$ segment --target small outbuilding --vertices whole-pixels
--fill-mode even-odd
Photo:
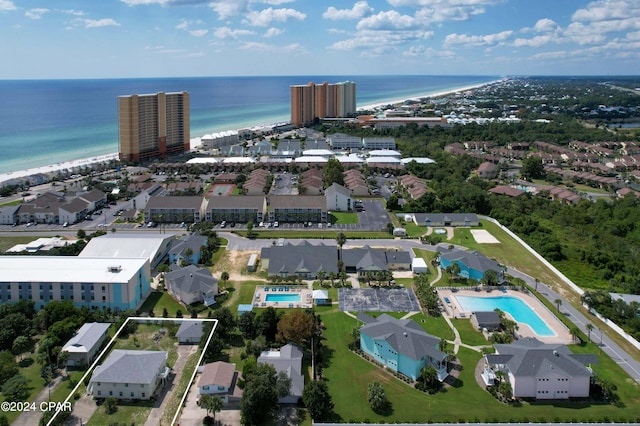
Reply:
[[[249,304],[239,304],[238,309],[238,316],[242,316],[243,314],[247,312],[251,312],[253,309],[253,305]]]
[[[472,313],[471,318],[471,323],[479,330],[495,331],[499,329],[501,324],[500,317],[498,313],[494,311],[478,311]]]
[[[257,268],[257,264],[258,260],[257,254],[254,253],[253,255],[252,253],[247,264],[247,270],[250,272],[255,272]]]
[[[413,273],[415,274],[424,273],[428,273],[428,267],[424,259],[419,257],[416,257],[412,259],[412,263],[411,268]]]
[[[408,234],[407,233],[405,228],[394,228],[393,231],[393,235],[396,236],[404,237]]]
[[[202,337],[203,333],[203,321],[183,320],[177,332],[176,333],[179,343],[184,344],[188,344],[199,343]]]
[[[328,291],[324,290],[314,290],[312,293],[312,297],[316,305],[326,305],[331,304],[331,300],[329,298]]]

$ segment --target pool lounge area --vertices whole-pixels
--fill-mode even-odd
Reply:
[[[254,293],[253,304],[254,308],[264,308],[268,307],[281,308],[309,308],[313,306],[312,291],[305,286],[273,286],[258,286]]]
[[[449,316],[459,318],[470,318],[473,312],[492,311],[497,308],[501,310],[511,319],[517,322],[519,327],[517,334],[521,337],[533,337],[545,343],[557,343],[570,344],[574,342],[566,326],[543,304],[533,296],[524,292],[511,290],[493,291],[489,292],[463,289],[455,292],[448,290],[437,290]]]

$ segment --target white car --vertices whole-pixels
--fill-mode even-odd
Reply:
[[[279,225],[278,221],[275,221],[273,225],[275,228],[279,227]]]
[[[259,229],[260,228],[264,227],[264,222],[260,222],[258,225]]]

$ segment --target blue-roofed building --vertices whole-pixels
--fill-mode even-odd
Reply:
[[[242,316],[244,313],[251,312],[253,309],[253,305],[249,304],[239,304],[238,309],[238,316]]]
[[[376,360],[392,370],[400,373],[415,380],[419,377],[422,369],[428,366],[433,366],[437,373],[438,380],[443,381],[448,376],[447,367],[447,354],[439,350],[440,339],[426,333],[415,321],[408,319],[403,320],[394,318],[387,314],[383,314],[376,318],[363,314],[359,314],[358,319],[366,324],[360,328],[360,348]]]

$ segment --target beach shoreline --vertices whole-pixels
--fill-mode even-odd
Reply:
[[[0,185],[9,180],[23,178],[39,174],[46,174],[63,170],[72,170],[77,168],[119,159],[118,153],[116,152],[91,157],[65,161],[38,167],[0,173]],[[448,89],[417,96],[412,96],[397,100],[385,101],[378,102],[374,104],[365,105],[361,107],[357,107],[357,111],[371,110],[388,105],[395,105],[400,104],[408,100],[414,101],[418,101],[423,98],[433,98],[476,89],[503,81],[503,79],[499,79],[490,82]],[[190,138],[190,150],[197,148],[203,135]]]

